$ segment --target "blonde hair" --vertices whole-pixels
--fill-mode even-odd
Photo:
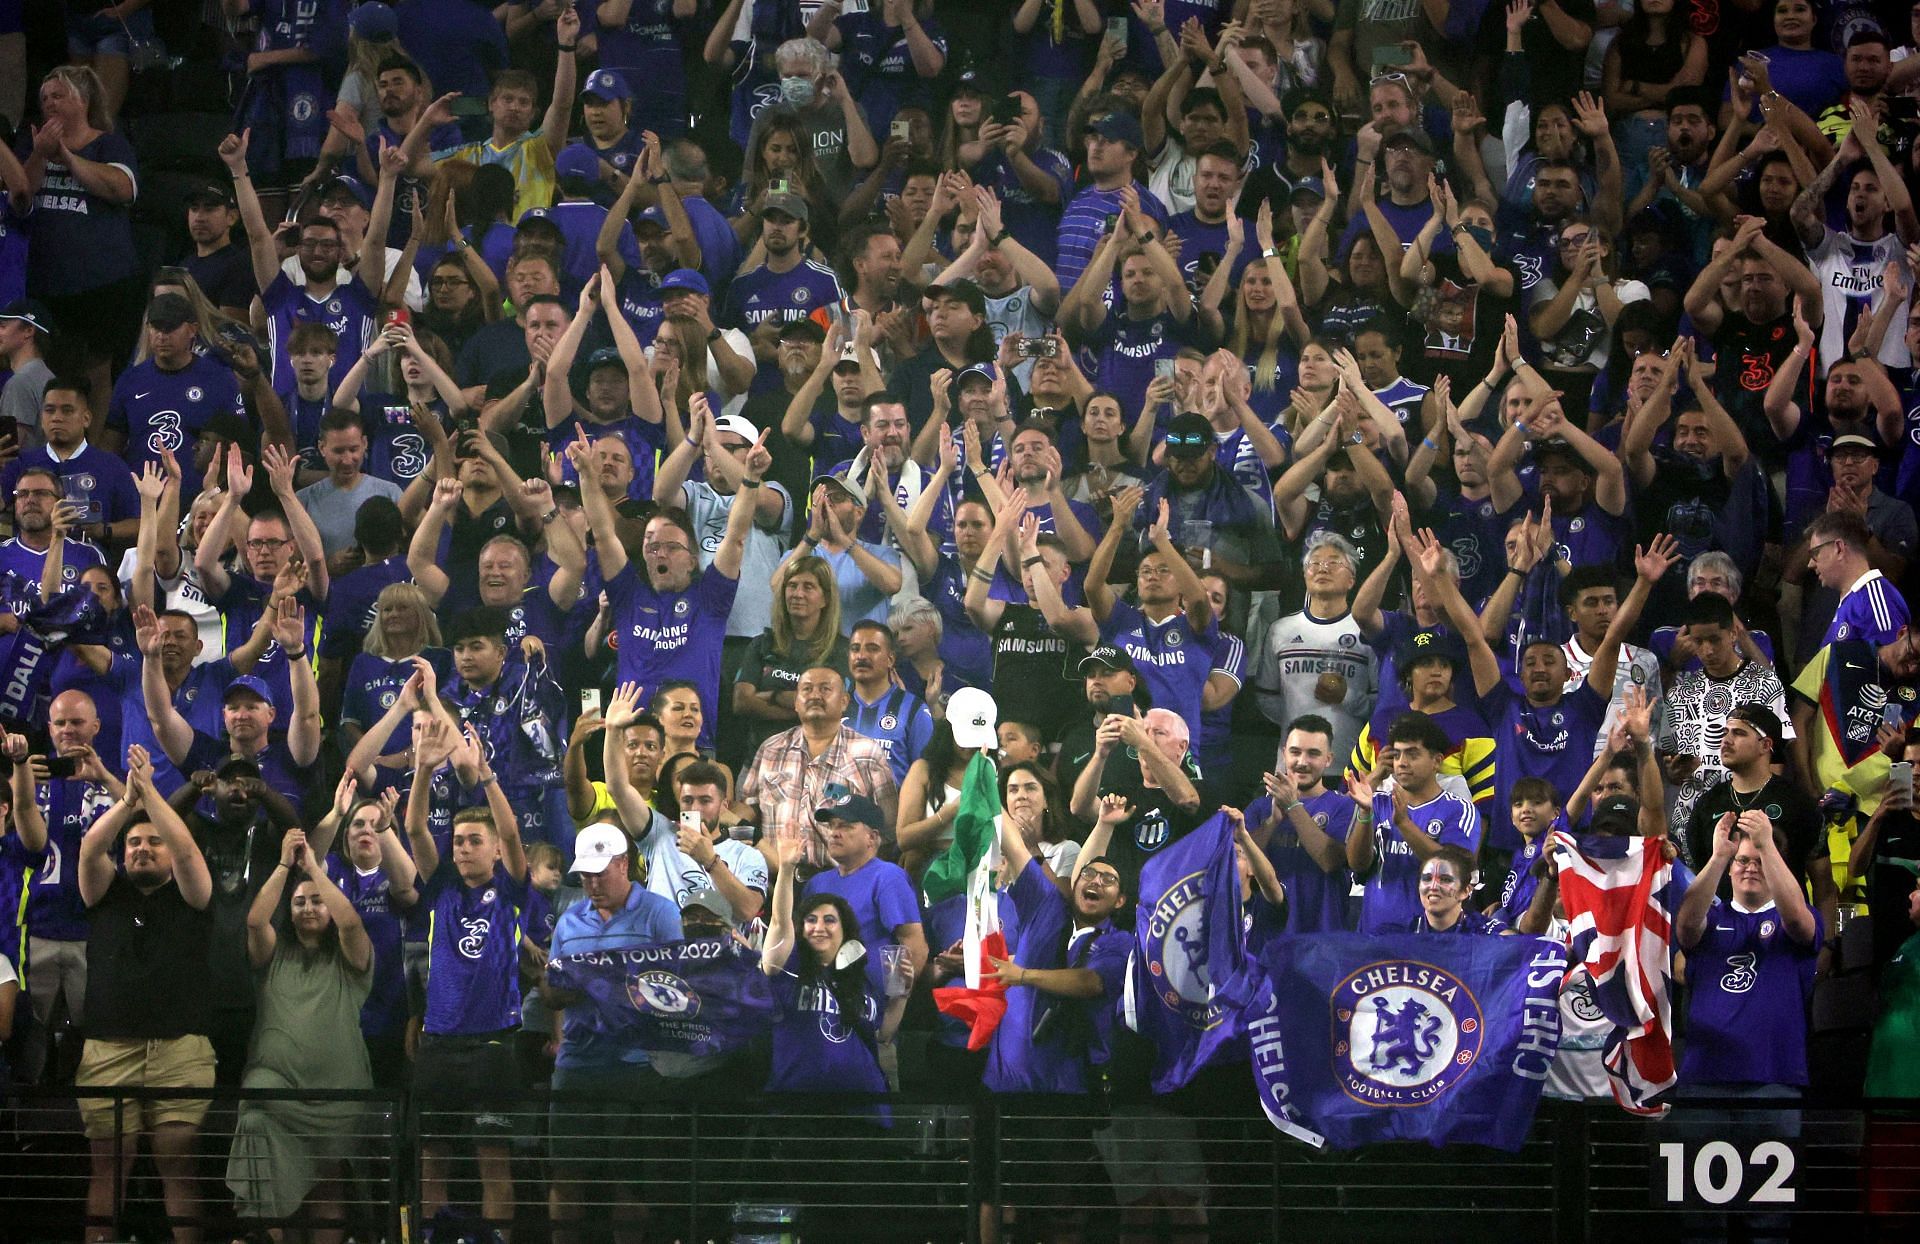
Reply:
[[[441,646],[443,641],[437,618],[423,591],[413,582],[392,583],[382,590],[376,598],[373,620],[362,644],[362,650],[381,659],[393,660],[412,655],[425,648]],[[420,644],[411,651],[401,653],[385,634],[381,605],[410,605],[421,615]]]
[[[790,660],[800,659],[811,665],[825,662],[840,634],[840,600],[832,565],[816,555],[809,554],[792,559],[775,586],[771,624],[775,650]],[[814,579],[821,589],[824,598],[817,637],[809,643],[809,651],[796,650],[797,639],[785,601],[783,588],[787,580],[797,574],[804,574]]]
[[[88,126],[98,131],[109,132],[115,128],[107,111],[104,85],[94,69],[86,65],[63,65],[55,68],[43,77],[42,85],[57,78],[85,100]]]

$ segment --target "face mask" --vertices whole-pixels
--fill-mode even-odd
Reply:
[[[798,76],[780,78],[780,90],[783,101],[792,106],[801,107],[810,104],[815,97],[815,86],[810,78]]]
[[[1491,229],[1475,225],[1466,225],[1465,231],[1478,245],[1485,252],[1491,252],[1493,245],[1493,233]]]

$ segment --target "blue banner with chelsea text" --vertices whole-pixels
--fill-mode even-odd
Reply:
[[[1558,995],[1566,965],[1565,950],[1553,941],[1524,936],[1322,934],[1279,938],[1260,954],[1273,989],[1249,1010],[1246,1024],[1257,1091],[1270,1120],[1291,1134],[1316,1133],[1338,1150],[1391,1141],[1481,1145],[1512,1151],[1524,1143],[1560,1038]]]
[[[769,1031],[780,1010],[770,983],[761,970],[758,954],[729,939],[711,939],[564,956],[549,960],[547,980],[550,988],[586,995],[579,1007],[588,1009],[597,1032],[640,1049],[702,1055],[718,1054],[741,1046]]]

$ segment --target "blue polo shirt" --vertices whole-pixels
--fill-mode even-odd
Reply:
[[[622,910],[604,918],[589,900],[581,899],[560,914],[552,935],[549,954],[554,958],[599,951],[621,951],[681,941],[683,933],[679,909],[669,900],[638,884],[632,885]],[[626,1045],[601,1029],[597,1007],[578,1006],[567,1009],[563,1018],[563,1039],[555,1065],[567,1068],[599,1068],[646,1063],[646,1051]]]

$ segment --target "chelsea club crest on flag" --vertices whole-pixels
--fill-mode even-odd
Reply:
[[[1122,1004],[1127,1024],[1153,1041],[1156,1051],[1152,1081],[1155,1093],[1177,1090],[1239,1036],[1249,997],[1261,989],[1259,966],[1247,955],[1232,821],[1218,813],[1211,820],[1150,858],[1141,873],[1136,925],[1138,940]]]
[[[1465,1143],[1516,1151],[1524,1142],[1559,1041],[1558,993],[1567,960],[1558,943],[1531,937],[1328,934],[1277,939],[1261,955],[1273,987],[1270,1012],[1249,1024],[1257,1089],[1270,1119],[1288,1131],[1307,1126],[1340,1149],[1387,1141],[1421,1141],[1437,1146]]]

